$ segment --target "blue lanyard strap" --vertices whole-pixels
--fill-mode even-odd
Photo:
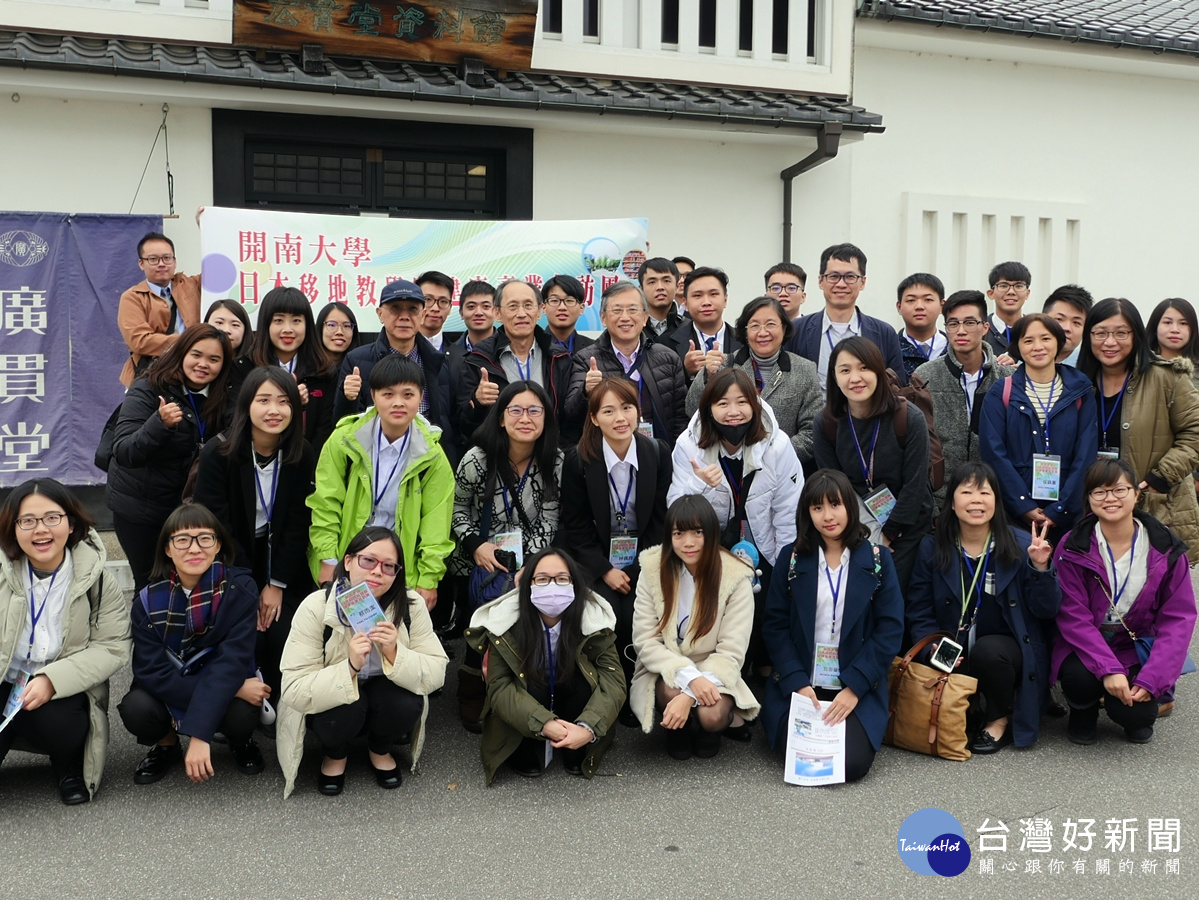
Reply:
[[[870,445],[869,456],[869,463],[863,453],[852,418],[847,415],[847,423],[853,439],[863,474],[868,490],[873,490],[873,462],[881,420],[876,420]]]
[[[549,711],[554,714],[555,698],[555,670],[551,631],[551,629],[542,622],[546,637],[547,665],[547,673],[549,693]]]
[[[374,465],[374,487],[372,491],[373,500],[372,513],[376,510],[401,464],[405,450],[411,436],[411,424],[405,434],[399,450],[398,457],[386,480],[380,484],[380,463],[383,444],[383,430],[380,422],[376,434],[376,451]]]
[[[720,460],[722,469],[730,486],[733,496],[735,508],[741,506],[741,491],[743,479],[735,477],[731,467],[725,457],[721,455]]]
[[[1120,407],[1122,398],[1127,388],[1132,372],[1128,372],[1110,413],[1107,412],[1105,395],[1101,379],[1100,383],[1099,396],[1104,447],[1108,446],[1107,436],[1111,423]]]
[[[987,546],[980,566],[976,569],[959,543],[958,548],[961,555],[962,565],[959,569],[959,575],[962,599],[962,610],[958,629],[959,633],[976,619],[984,595],[990,554],[993,546],[993,539],[988,535]],[[966,618],[966,611],[971,597],[977,594],[973,610],[969,619]],[[969,589],[966,588],[963,570],[969,570],[972,576]]]
[[[831,634],[836,635],[836,614],[842,582],[844,574],[844,565],[838,566],[838,575],[835,587],[832,580],[826,558],[825,573],[827,583],[831,593],[833,601],[832,606],[832,613]]]
[[[833,323],[829,322],[830,327],[825,331],[826,340],[831,351],[835,346],[832,340],[831,332],[832,330],[831,326]],[[861,325],[861,313],[859,309],[857,312],[857,333],[860,334],[862,330]]]
[[[1122,585],[1117,588],[1117,580],[1116,561],[1110,544],[1106,544],[1107,555],[1111,566],[1111,586],[1112,594],[1111,603],[1114,608],[1118,606],[1119,602],[1129,583],[1135,558],[1135,550],[1138,530],[1134,528],[1133,538],[1129,552],[1129,569]]]
[[[271,479],[270,496],[269,503],[262,488],[261,469],[254,464],[255,483],[258,496],[263,508],[269,530],[273,517],[273,511],[276,498],[280,463],[277,455],[273,464],[273,470]]]
[[[296,360],[296,356],[293,356],[289,361],[285,363],[281,361],[276,356],[276,361],[278,366],[284,369],[289,373],[294,374]]]
[[[1050,416],[1053,406],[1057,383],[1056,374],[1052,383],[1051,381],[1049,395],[1047,403],[1042,403],[1039,396],[1034,389],[1028,391],[1033,400],[1044,415],[1043,430],[1044,444],[1047,455],[1050,451],[1049,437],[1050,435]],[[1029,379],[1027,383],[1030,385],[1035,384]]]
[[[185,386],[184,390],[195,415],[197,427],[200,437],[200,444],[203,445],[205,441],[205,432],[204,423],[199,408],[198,408],[193,395]]]
[[[631,471],[623,500],[620,499],[612,474],[609,472],[608,479],[611,487],[612,497],[618,506],[617,517],[618,522],[622,527],[627,517],[627,511],[631,494],[634,484],[634,475]]]
[[[969,384],[972,379],[968,379],[966,374],[963,370],[961,374],[961,379],[966,407],[967,421],[972,420],[973,416],[973,407],[969,388]],[[980,368],[977,378],[976,388],[981,385],[982,369]]]
[[[676,624],[676,632],[678,643],[682,644],[686,634],[686,623],[690,621],[691,616],[689,614]]]
[[[520,379],[526,381],[531,380],[531,370],[533,351],[531,347],[530,349],[523,368],[518,357],[513,352],[513,358],[515,362]]]
[[[529,475],[533,462],[531,458],[526,465],[525,470],[520,479],[513,495],[512,501],[510,504],[507,486],[502,485],[502,494],[505,510],[506,518],[509,524],[511,524],[514,505],[519,503],[523,487]]]
[[[31,626],[26,658],[27,663],[31,658],[37,626],[43,614],[59,570],[58,568],[51,576],[49,585],[40,606],[35,609],[34,590],[35,578],[32,563],[27,559],[29,584],[29,597]]]

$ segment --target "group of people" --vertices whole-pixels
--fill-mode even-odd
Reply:
[[[422,750],[429,697],[445,683],[448,642],[465,638],[456,705],[464,728],[478,734],[487,783],[503,768],[536,778],[558,753],[567,772],[592,777],[621,724],[662,733],[672,758],[713,757],[725,740],[748,742],[759,717],[771,747],[785,745],[791,694],[808,695],[829,724],[845,723],[847,780],[868,773],[889,720],[888,669],[897,653],[932,634],[979,683],[969,722],[973,753],[1033,744],[1060,681],[1074,743],[1095,742],[1101,705],[1134,743],[1151,741],[1156,718],[1170,713],[1196,618],[1188,562],[1199,557],[1199,394],[1192,380],[1199,324],[1185,299],[1163,301],[1145,327],[1135,306],[1067,285],[1050,293],[1043,312],[1024,314],[1032,277],[1020,262],[995,266],[988,291],[946,292],[933,274],[913,274],[898,286],[899,332],[856,308],[866,281],[866,256],[849,243],[827,248],[819,264],[825,310],[800,317],[808,277],[796,264],[775,265],[732,326],[724,322],[728,282],[722,270],[657,257],[605,291],[598,305],[604,331],[595,341],[573,330],[587,300],[577,279],[466,283],[457,299],[466,333],[444,334],[455,283],[438,271],[386,285],[378,301],[379,339],[364,344],[351,308],[329,303],[316,318],[302,292],[278,287],[263,298],[255,330],[240,305],[220,300],[199,321],[198,284],[175,271],[173,245],[151,234],[137,248],[147,280],[121,298],[120,324],[130,346],[126,397],[108,438],[108,506],[136,583],[132,608],[103,570],[104,550],[80,501],[52,478],[25,482],[0,508],[3,689],[13,711],[0,743],[49,753],[63,803],[87,802],[98,786],[107,741],[107,680],[133,655],[133,685],[117,706],[123,726],[148,748],[134,781],[152,784],[181,762],[193,782],[213,775],[212,742],[226,741],[239,772],[263,771],[256,731],[272,736],[290,794],[310,730],[322,751],[315,787],[339,795],[353,743],[363,737],[380,788],[401,785],[395,746],[408,742],[413,767]],[[355,630],[338,598],[364,583],[384,614],[367,631]]]

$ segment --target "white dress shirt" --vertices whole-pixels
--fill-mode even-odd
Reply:
[[[603,438],[602,443],[604,459],[610,481],[607,487],[610,497],[611,525],[614,531],[621,528],[631,532],[636,531],[637,523],[635,507],[636,495],[636,479],[638,467],[638,459],[635,439],[631,441],[624,460],[620,459],[610,446],[607,440]],[[618,506],[628,494],[628,501],[623,525],[617,521]]]
[[[822,313],[821,335],[819,345],[818,369],[822,394],[827,392],[827,372],[832,350],[839,342],[847,337],[861,335],[861,313],[855,310],[855,316],[847,323],[833,323],[828,319],[827,312]]]

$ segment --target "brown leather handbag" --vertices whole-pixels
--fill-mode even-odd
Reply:
[[[926,637],[913,646],[903,657],[895,657],[889,671],[889,721],[884,737],[884,743],[901,748],[953,760],[966,760],[972,756],[967,744],[967,713],[970,697],[977,691],[977,679],[962,674],[950,673],[912,661],[924,648],[939,638],[951,636],[946,633],[938,632]]]

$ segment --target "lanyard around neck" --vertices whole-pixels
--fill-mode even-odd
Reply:
[[[1053,407],[1058,378],[1055,373],[1054,379],[1050,384],[1049,396],[1046,403],[1042,403],[1040,397],[1035,388],[1030,387],[1036,384],[1030,377],[1026,380],[1031,389],[1028,392],[1044,416],[1043,429],[1044,442],[1047,455],[1050,451],[1049,437],[1050,433],[1050,418]]]
[[[869,462],[865,457],[851,416],[847,416],[847,423],[853,439],[863,474],[868,490],[873,490],[873,465],[875,452],[881,421],[876,419],[869,451]]]
[[[1129,383],[1131,375],[1131,370],[1126,376],[1123,384],[1116,398],[1110,413],[1107,412],[1105,392],[1103,388],[1102,380],[1100,380],[1099,398],[1100,402],[1101,421],[1104,447],[1108,447],[1108,431],[1117,411],[1120,409],[1122,398],[1125,393]]]
[[[272,469],[269,502],[263,489],[262,480],[262,469],[254,463],[255,483],[258,497],[261,502],[269,530],[272,522],[274,505],[276,499],[280,462],[277,454],[275,458],[269,465]]]
[[[56,578],[61,566],[52,573],[46,593],[40,605],[35,608],[34,589],[35,578],[32,563],[27,560],[28,566],[29,588],[29,598],[31,626],[26,658],[26,663],[31,659],[37,626],[43,614]]]
[[[975,568],[959,542],[958,547],[962,563],[959,567],[959,575],[962,606],[958,629],[959,633],[966,624],[966,611],[971,598],[975,596],[977,589],[977,598],[970,618],[971,622],[976,618],[980,607],[985,589],[987,572],[989,565],[989,559],[993,545],[993,537],[989,534],[987,539],[986,548],[980,565]],[[968,591],[965,583],[963,570],[967,568],[971,570],[973,576]]]
[[[555,674],[554,657],[552,636],[550,627],[543,622],[543,628],[545,632],[547,657],[547,674],[549,693],[549,711],[554,714],[555,698]]]
[[[830,570],[827,557],[825,557],[825,575],[832,598],[832,613],[830,633],[836,635],[836,614],[845,568],[844,564],[839,564],[838,569],[838,574],[835,587],[830,574]]]
[[[511,525],[513,509],[516,505],[520,503],[520,499],[523,488],[526,481],[529,476],[533,462],[533,458],[530,458],[513,494],[512,502],[509,501],[508,489],[506,485],[502,485],[502,494],[507,521]]]
[[[1110,588],[1112,592],[1111,603],[1114,609],[1117,607],[1130,582],[1133,566],[1135,562],[1135,553],[1138,531],[1134,525],[1133,536],[1129,553],[1129,566],[1123,584],[1118,586],[1118,577],[1116,567],[1116,560],[1110,544],[1105,540],[1107,554],[1111,567]]]
[[[620,499],[615,482],[610,471],[608,477],[611,488],[613,500],[618,507],[616,517],[619,525],[623,528],[627,517],[627,511],[630,500],[631,494],[634,484],[635,470],[631,470],[629,474],[629,479],[626,488],[623,500]]]
[[[183,388],[192,409],[196,418],[196,422],[200,437],[200,445],[202,446],[205,441],[205,429],[203,420],[199,409],[195,401],[194,396],[190,390],[184,384]]]
[[[372,513],[376,510],[401,464],[407,446],[411,436],[412,426],[406,431],[402,442],[398,450],[397,458],[386,480],[380,484],[380,465],[383,446],[383,430],[380,422],[376,437],[376,449],[374,469],[375,478],[373,492],[373,501]]]

